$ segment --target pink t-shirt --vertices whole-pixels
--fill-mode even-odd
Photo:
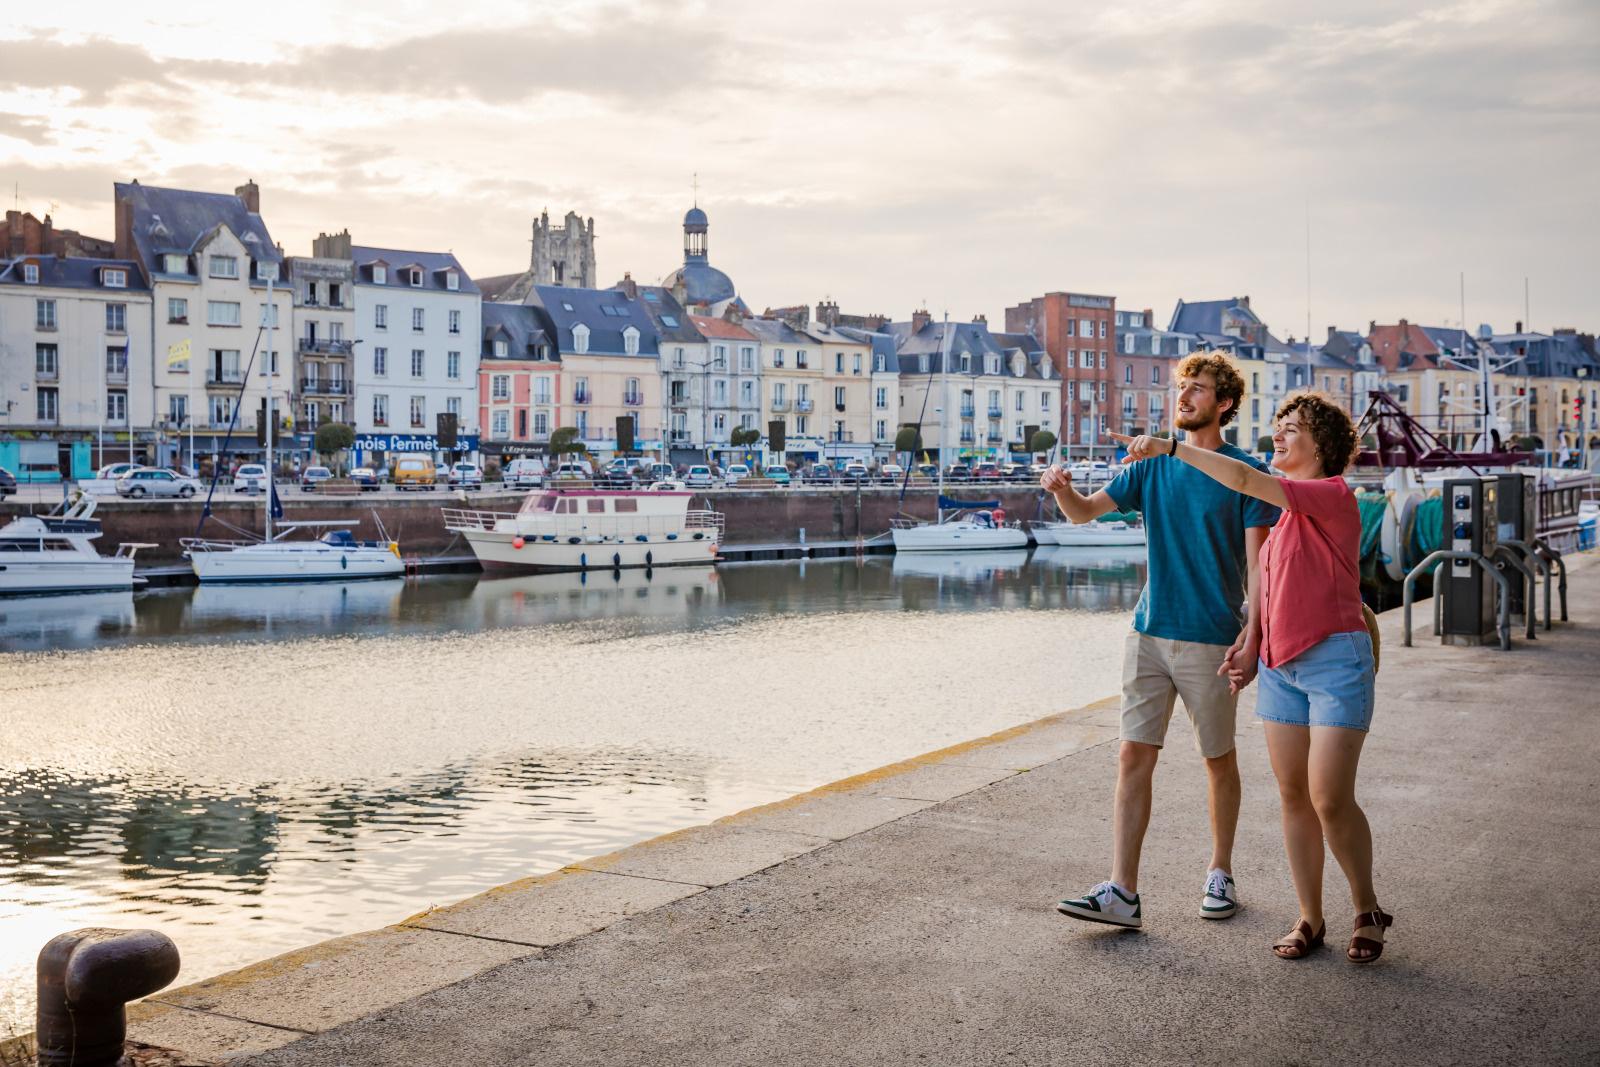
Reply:
[[[1361,610],[1359,560],[1361,519],[1354,493],[1342,477],[1305,480],[1279,479],[1288,503],[1282,517],[1269,533],[1260,556],[1263,631],[1262,658],[1268,667],[1279,667],[1333,634],[1367,630]]]

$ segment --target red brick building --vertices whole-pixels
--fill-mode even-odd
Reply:
[[[1080,458],[1091,454],[1108,455],[1111,444],[1098,430],[1093,418],[1098,415],[1100,428],[1110,426],[1116,397],[1113,364],[1116,341],[1114,297],[1071,292],[1051,292],[1005,309],[1005,328],[1008,333],[1031,333],[1043,346],[1063,381],[1061,412],[1061,455]]]

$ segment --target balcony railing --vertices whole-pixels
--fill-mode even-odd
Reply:
[[[855,440],[853,431],[835,431],[829,435],[828,440],[835,443],[851,443]]]
[[[786,412],[790,410],[790,402],[786,399],[773,399],[771,402],[771,410],[775,412]]]
[[[303,379],[300,384],[300,392],[305,395],[334,396],[345,396],[350,394],[350,382],[342,379]]]
[[[119,368],[106,368],[105,377],[107,384],[126,384],[128,380],[128,372],[126,366]]]
[[[814,402],[809,399],[801,399],[795,401],[795,411],[799,413],[809,413],[813,411],[814,407]]]
[[[303,354],[342,355],[351,355],[353,351],[353,341],[347,340],[333,340],[322,338],[311,338],[302,336],[299,340],[299,352]]]
[[[588,404],[591,400],[591,393],[583,390],[575,391],[574,398],[574,403],[579,404]]]
[[[641,393],[625,393],[623,399],[624,404],[630,406],[641,406],[643,402],[643,398]]]
[[[209,369],[206,374],[206,386],[219,385],[224,386],[241,385],[244,381],[244,375],[241,371],[221,372]]]
[[[687,430],[671,430],[668,438],[673,442],[688,442],[691,436]]]
[[[36,368],[35,380],[46,382],[54,382],[59,380],[59,367],[46,369]]]
[[[960,416],[964,418],[972,418],[975,414],[975,408],[971,406],[964,406],[960,408]]]
[[[846,404],[841,402],[835,402],[835,411],[841,413],[846,412]]]
[[[988,409],[987,413],[989,419],[999,419],[1003,417],[1004,413],[1001,407],[992,405]]]
[[[974,433],[970,431],[962,431],[960,434],[960,440],[964,443],[972,443],[975,439]]]

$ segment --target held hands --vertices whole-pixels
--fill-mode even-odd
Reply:
[[[1236,695],[1249,685],[1258,672],[1259,638],[1242,631],[1227,650],[1217,672],[1219,676],[1226,675],[1229,680],[1230,693]]]
[[[1105,435],[1124,446],[1127,452],[1127,461],[1132,462],[1169,454],[1172,448],[1172,440],[1143,435],[1132,437],[1107,430]]]

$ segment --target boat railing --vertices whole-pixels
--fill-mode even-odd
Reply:
[[[913,529],[928,525],[930,521],[921,519],[902,517],[891,518],[891,529]]]
[[[180,546],[186,551],[225,551],[258,545],[266,543],[259,539],[250,540],[246,539],[230,540],[224,540],[205,538],[186,537],[178,539]]]
[[[470,509],[443,508],[441,511],[445,521],[445,529],[455,531],[470,530],[493,531],[500,520],[513,520],[517,518],[517,514]]]
[[[696,530],[715,530],[720,538],[725,526],[725,516],[719,512],[707,510],[688,510],[685,516],[685,529]]]

